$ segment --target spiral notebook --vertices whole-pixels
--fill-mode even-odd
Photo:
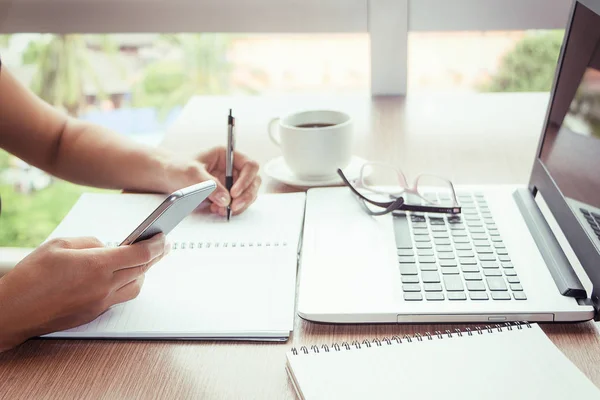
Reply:
[[[548,338],[537,324],[515,324],[463,331],[426,333],[412,337],[396,337],[318,347],[294,349],[287,354],[287,371],[300,398],[308,400],[325,399],[459,399],[463,400],[550,399],[562,400],[570,398],[600,398],[600,391]]]
[[[95,320],[85,325],[46,336],[57,338],[117,338],[202,339],[287,340],[293,327],[297,261],[303,222],[305,193],[263,195],[246,211],[227,222],[225,218],[201,211],[188,216],[167,236],[173,246],[171,253],[148,271],[142,291],[136,299],[112,308]],[[78,201],[50,237],[95,236],[109,246],[117,246],[165,197],[160,195],[126,194],[91,194],[85,193]]]

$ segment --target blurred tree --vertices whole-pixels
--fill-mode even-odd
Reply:
[[[232,64],[228,61],[227,56],[232,39],[230,35],[218,34],[169,34],[161,36],[161,41],[166,44],[181,49],[181,60],[175,61],[171,60],[159,61],[147,68],[138,88],[134,93],[133,103],[137,106],[157,106],[163,116],[175,106],[184,105],[193,95],[211,95],[227,93],[231,90],[230,79]]]
[[[497,74],[491,78],[490,82],[484,84],[480,87],[480,91],[496,92],[551,91],[556,65],[564,35],[564,31],[546,31],[529,34],[516,44],[515,48],[507,53],[503,58]]]
[[[98,90],[98,97],[105,99],[106,95],[102,90],[102,86],[95,70],[89,61],[87,45],[83,35],[71,34],[67,35],[44,35],[40,40],[30,42],[23,54],[22,59],[23,63],[36,65],[36,72],[31,83],[31,89],[43,99],[55,107],[65,110],[69,115],[76,116],[85,103],[84,88],[84,78],[89,77]],[[119,49],[108,35],[97,35],[102,50],[115,60],[114,55]]]
[[[11,35],[6,34],[4,35],[0,35],[0,48],[5,48],[9,47],[10,42],[11,38]]]

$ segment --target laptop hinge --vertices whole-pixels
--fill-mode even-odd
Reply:
[[[528,189],[525,188],[514,191],[513,196],[545,262],[559,290],[562,295],[579,299],[587,299],[588,297],[585,289],[577,276],[564,252],[538,206],[532,193]],[[595,310],[599,310],[594,306]]]

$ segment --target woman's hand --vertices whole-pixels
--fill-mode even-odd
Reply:
[[[140,292],[146,271],[163,257],[169,249],[162,233],[147,240],[128,246],[108,248],[95,238],[70,238],[50,240],[35,250],[0,280],[0,352],[15,346],[32,337],[75,327],[93,320],[112,306],[135,298]]]
[[[193,161],[186,164],[173,164],[171,168],[167,168],[169,172],[169,186],[166,191],[171,192],[193,184],[208,180],[214,180],[217,184],[217,188],[209,197],[211,203],[210,211],[226,217],[226,208],[231,203],[232,214],[239,214],[247,209],[256,199],[262,181],[258,174],[259,164],[238,151],[234,153],[233,173],[234,183],[229,194],[225,187],[226,159],[226,149],[221,146],[200,154]]]

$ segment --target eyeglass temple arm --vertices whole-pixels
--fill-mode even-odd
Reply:
[[[353,186],[348,180],[343,173],[341,169],[338,168],[337,171],[338,174],[342,179],[346,185],[350,188],[353,193],[363,200],[374,205],[381,207],[385,209],[385,213],[392,211],[396,209],[404,204],[404,200],[401,196],[392,202],[380,202],[369,199],[365,197],[359,192]]]

